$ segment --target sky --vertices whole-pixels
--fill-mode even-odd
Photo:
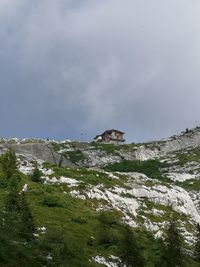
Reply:
[[[179,132],[187,128],[192,128],[200,124],[200,0],[192,0],[88,0],[0,0],[0,137],[34,137],[43,138],[81,140],[87,141],[107,129],[115,128],[125,132],[126,142],[139,142],[159,139]]]

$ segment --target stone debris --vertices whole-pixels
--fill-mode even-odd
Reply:
[[[110,259],[108,260],[102,256],[96,256],[92,258],[93,261],[97,263],[101,264],[107,267],[118,267],[119,265],[123,267],[127,267],[125,265],[121,265],[121,262],[119,258],[112,255],[108,258]]]
[[[25,184],[22,189],[23,194],[24,193],[27,193],[29,190],[28,184]]]

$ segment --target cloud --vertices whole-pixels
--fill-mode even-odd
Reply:
[[[118,128],[126,132],[128,141],[137,141],[160,138],[188,127],[196,126],[199,122],[200,105],[198,100],[200,96],[200,78],[199,74],[200,56],[200,39],[199,18],[200,4],[197,0],[181,0],[164,2],[156,0],[148,1],[140,0],[89,0],[69,1],[37,0],[33,1],[27,0],[0,0],[0,101],[0,116],[2,128],[2,135],[15,136],[31,136],[80,139],[80,131],[84,131],[85,139],[91,139],[95,134],[108,128]]]

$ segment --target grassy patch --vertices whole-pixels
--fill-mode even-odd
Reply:
[[[200,149],[198,148],[194,148],[196,149],[192,149],[185,152],[187,153],[177,153],[178,163],[178,165],[182,166],[189,162],[193,161],[198,162],[200,162]]]
[[[48,233],[51,229],[54,233],[61,232],[67,240],[69,239],[77,244],[81,244],[82,253],[84,257],[89,260],[94,256],[101,255],[107,258],[112,254],[117,256],[121,248],[124,229],[124,225],[120,223],[122,215],[119,211],[111,210],[107,212],[95,212],[93,204],[93,200],[87,201],[72,198],[69,194],[64,194],[63,191],[62,186],[54,185],[45,185],[32,182],[28,176],[23,175],[22,179],[22,183],[28,183],[30,190],[27,196],[28,200],[35,222],[36,227],[46,226]],[[136,234],[138,238],[138,243],[143,244],[141,250],[144,254],[145,262],[149,264],[150,261],[153,267],[153,259],[148,259],[152,253],[151,248],[157,245],[156,240],[148,238],[146,232],[141,231]],[[86,266],[96,267],[101,265],[95,263],[91,263]],[[0,193],[3,193],[3,189],[0,189]],[[57,235],[55,235],[54,241],[56,241]],[[77,249],[77,254],[79,252],[75,245],[74,249]],[[75,266],[84,266],[82,265],[72,265]],[[52,197],[50,201],[50,196]]]
[[[137,218],[138,222],[142,224],[144,223],[144,219],[143,216],[145,217],[152,222],[159,223],[170,221],[172,217],[177,221],[179,220],[186,223],[187,226],[189,226],[188,219],[186,215],[185,214],[181,214],[173,210],[172,207],[163,205],[158,203],[155,203],[146,198],[145,197],[144,202],[146,205],[146,207],[141,207],[143,208],[139,210]],[[150,211],[154,209],[160,211],[162,211],[162,213],[158,215],[152,213],[152,212]]]
[[[102,150],[103,151],[108,154],[115,155],[119,155],[119,151],[121,147],[120,145],[108,144],[102,144],[94,142],[93,141],[90,145],[94,147],[96,149]]]
[[[122,214],[118,211],[112,210],[105,212],[97,212],[94,207],[94,200],[84,200],[73,198],[68,193],[64,193],[64,185],[46,185],[32,182],[29,176],[22,175],[21,186],[25,183],[28,183],[30,191],[27,194],[27,199],[33,215],[36,227],[46,226],[48,232],[53,230],[53,233],[60,232],[65,239],[70,241],[70,247],[73,242],[77,245],[72,246],[73,251],[69,250],[72,255],[77,255],[81,252],[81,256],[87,259],[88,263],[87,267],[97,267],[101,265],[94,263],[90,263],[89,260],[94,256],[101,255],[108,259],[111,254],[118,256],[122,246],[123,235],[125,225],[121,223]],[[136,241],[141,252],[144,258],[145,266],[150,267],[155,266],[156,256],[154,252],[159,246],[158,241],[154,239],[152,234],[147,232],[141,227],[140,229],[136,229],[135,232]],[[155,208],[160,209],[168,208],[159,204],[155,204],[145,199],[147,209]],[[51,238],[49,243],[55,242],[55,246],[58,247],[57,240],[58,236],[57,234]],[[4,189],[0,189],[0,202],[3,202]],[[76,169],[76,172],[80,174],[83,171],[87,172],[87,169]],[[19,266],[29,266],[27,265],[20,265],[17,260],[14,265]],[[71,266],[86,266],[81,264],[77,265],[69,265]],[[40,234],[43,238],[46,234]],[[48,266],[55,266],[53,265],[45,265]],[[81,251],[79,251],[80,247],[81,245]],[[151,219],[154,220],[153,216]],[[73,171],[69,169],[68,171]]]
[[[60,201],[61,200],[57,197],[50,195],[45,195],[43,199],[42,200],[41,202],[40,200],[41,205],[51,207],[64,207],[64,203]]]
[[[51,145],[54,150],[54,151],[58,152],[59,150],[63,148],[63,144],[55,143],[57,142],[52,142]]]
[[[143,173],[149,177],[152,178],[158,179],[166,182],[170,182],[170,179],[162,175],[161,168],[168,166],[166,163],[161,163],[160,161],[156,160],[152,160],[142,161],[136,160],[132,161],[124,160],[120,163],[108,164],[104,169],[108,171],[128,172],[136,172]]]
[[[199,191],[200,189],[200,179],[190,179],[188,180],[187,180],[183,182],[176,181],[175,183],[176,185],[188,190],[190,190]]]
[[[63,153],[62,155],[68,159],[72,162],[74,163],[83,162],[86,158],[86,157],[81,150],[76,150],[74,151],[68,151]]]
[[[60,177],[62,176],[71,178],[84,182],[85,185],[95,185],[102,184],[106,187],[104,188],[108,188],[119,185],[117,186],[125,187],[124,183],[126,180],[126,176],[122,176],[121,174],[120,179],[114,179],[107,174],[103,172],[100,172],[86,168],[69,168],[59,167],[48,163],[44,163],[43,167],[53,169],[54,173],[52,176],[56,177]]]

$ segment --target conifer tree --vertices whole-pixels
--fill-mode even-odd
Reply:
[[[7,183],[8,190],[8,194],[5,199],[5,207],[7,212],[15,212],[13,213],[19,212],[20,208],[20,202],[19,187],[19,183],[20,177],[17,175],[13,175],[13,177],[11,177]]]
[[[32,214],[26,199],[26,195],[23,191],[21,194],[20,203],[20,220],[19,233],[21,237],[27,241],[30,241],[35,236],[33,236],[35,228],[34,226],[34,222]]]
[[[142,267],[144,266],[144,262],[137,244],[136,239],[132,231],[129,226],[126,226],[123,240],[122,245],[121,254],[120,258],[122,263],[122,266],[131,267]]]
[[[101,245],[108,246],[112,243],[112,239],[110,233],[111,226],[113,221],[112,214],[111,214],[108,212],[104,212],[99,215],[100,226],[99,229],[100,229],[99,234],[99,242]]]
[[[1,169],[5,178],[7,179],[11,178],[15,173],[16,175],[17,169],[17,159],[14,151],[10,149],[6,152],[6,153],[2,155],[0,163],[1,163]]]
[[[13,234],[14,238],[21,239],[28,241],[32,239],[33,239],[34,228],[34,224],[32,215],[26,199],[26,196],[24,192],[20,192],[19,187],[19,180],[17,175],[14,175],[14,176],[10,178],[8,188],[9,192],[5,199],[5,226],[7,230],[13,232]]]
[[[198,224],[197,223],[196,230],[196,240],[194,250],[194,257],[197,262],[200,262],[200,225]]]
[[[12,237],[12,239],[16,240],[18,237],[19,218],[20,206],[20,198],[18,184],[18,177],[15,175],[9,179],[9,182],[7,186],[8,190],[8,194],[6,196],[4,200],[4,225],[5,231],[9,232],[9,233]]]
[[[179,267],[183,266],[183,260],[184,256],[182,251],[182,247],[183,239],[177,227],[175,220],[172,220],[169,225],[167,231],[167,236],[165,240],[164,239],[165,245],[165,247],[163,247],[161,255],[160,266],[165,267]]]
[[[114,233],[113,232],[114,227],[118,224],[120,218],[118,213],[111,211],[103,211],[99,216],[98,218],[100,223],[99,227],[98,236],[98,240],[99,244],[103,245],[106,247],[108,247],[112,245],[116,242],[116,237]]]
[[[36,164],[35,167],[31,176],[31,180],[34,182],[40,182],[41,180],[42,173],[38,168]]]

